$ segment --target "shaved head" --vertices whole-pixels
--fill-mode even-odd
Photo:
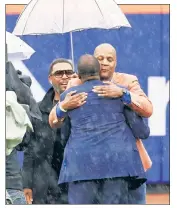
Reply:
[[[107,50],[105,51],[112,53],[116,58],[116,50],[111,44],[107,43],[104,43],[99,45],[95,48],[94,52],[94,56],[98,53],[100,53],[100,51],[104,51]]]
[[[99,76],[100,66],[99,62],[98,61],[93,55],[87,54],[82,56],[81,56],[78,62],[78,74],[81,78],[82,79],[87,79],[88,77],[95,76]]]
[[[101,68],[100,72],[100,76],[101,80],[105,80],[107,81],[112,79],[113,74],[115,71],[116,66],[117,62],[117,57],[115,48],[110,44],[106,43],[104,43],[99,45],[95,48],[94,55],[96,57],[100,64]]]

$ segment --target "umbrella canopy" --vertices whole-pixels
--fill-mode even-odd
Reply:
[[[35,51],[26,43],[18,37],[12,34],[13,33],[6,32],[6,36],[7,52],[8,60],[11,61],[12,59],[25,60],[30,58],[31,56]]]
[[[80,30],[87,29],[96,28],[107,29],[125,27],[131,27],[127,19],[117,4],[114,0],[53,0],[32,0],[25,8],[20,16],[14,29],[13,33],[17,35],[23,35],[46,34],[63,33]]]

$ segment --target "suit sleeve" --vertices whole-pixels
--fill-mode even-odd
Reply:
[[[139,138],[144,139],[148,138],[150,134],[150,130],[147,124],[144,119],[135,112],[129,108],[130,107],[125,106],[124,111],[124,116],[125,114],[126,121],[130,127],[135,138]]]
[[[137,78],[136,76],[132,76],[131,82],[130,82],[128,86],[128,90],[130,91],[131,98],[131,102],[132,102],[129,106],[129,107],[140,115],[147,118],[151,116],[153,111],[153,107],[151,102],[141,88]]]

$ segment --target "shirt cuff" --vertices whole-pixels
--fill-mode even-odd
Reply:
[[[129,91],[127,89],[127,91],[123,93],[122,100],[124,103],[128,105],[129,103],[130,105],[132,101],[131,100],[131,95]]]
[[[60,103],[57,103],[56,108],[56,112],[57,118],[62,118],[66,116],[67,111],[63,109],[60,105]]]

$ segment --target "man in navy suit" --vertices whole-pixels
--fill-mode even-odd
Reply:
[[[102,84],[99,77],[100,65],[96,58],[90,55],[83,55],[78,62],[78,74],[83,84],[79,86],[73,87],[63,93],[60,98],[60,103],[50,112],[49,121],[51,127],[56,127],[56,116],[60,123],[66,115],[69,117],[71,125],[71,131],[69,139],[65,148],[64,157],[59,179],[59,183],[68,183],[69,186],[68,195],[69,204],[145,204],[145,195],[143,186],[146,178],[143,166],[137,149],[135,137],[147,138],[149,135],[149,129],[141,118],[136,113],[125,107],[121,98],[106,98],[100,97],[93,91],[93,87]],[[85,97],[81,98],[83,105],[78,108],[68,110],[68,101],[71,95],[76,92],[83,92],[87,93],[87,99],[85,103]],[[129,125],[126,123],[128,118]]]

